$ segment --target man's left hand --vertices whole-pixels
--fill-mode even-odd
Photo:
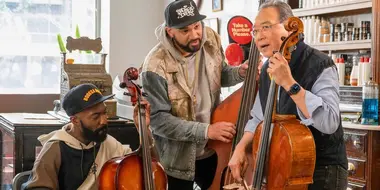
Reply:
[[[149,126],[150,124],[150,104],[145,99],[141,101],[141,105],[144,109],[145,107],[146,113],[145,111],[146,119],[146,126]],[[139,125],[138,110],[138,105],[137,103],[134,107],[134,111],[133,116],[135,124],[138,129]]]
[[[247,59],[244,63],[239,66],[239,71],[238,69],[239,74],[241,77],[245,77],[246,75],[246,74],[248,67],[248,61]]]
[[[289,90],[292,85],[296,82],[293,77],[288,63],[286,59],[281,54],[277,52],[273,56],[269,58],[269,66],[267,70],[268,74],[275,80],[276,84],[277,84],[282,87],[287,91]]]

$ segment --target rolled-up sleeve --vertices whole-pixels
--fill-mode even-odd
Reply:
[[[338,76],[337,71],[335,67],[329,67],[324,70],[314,84],[311,91],[306,91],[305,96],[305,102],[310,118],[306,118],[299,109],[297,106],[297,111],[303,125],[310,125],[323,133],[328,134],[334,133],[337,129],[340,121],[339,100],[339,89]]]
[[[252,117],[247,123],[245,127],[245,132],[250,132],[254,133],[255,131],[255,130],[260,123],[262,120],[263,122],[263,114],[261,105],[260,100],[259,94],[258,92],[252,109],[250,113],[251,117]]]

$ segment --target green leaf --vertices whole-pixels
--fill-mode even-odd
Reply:
[[[80,34],[79,27],[80,26],[76,25],[76,38],[80,38]]]
[[[60,50],[62,53],[66,53],[66,49],[63,43],[62,38],[60,34],[57,34],[57,39],[59,46]]]

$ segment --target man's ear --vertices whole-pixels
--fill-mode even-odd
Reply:
[[[72,124],[73,123],[75,125],[79,125],[80,123],[80,121],[78,117],[74,115],[75,116],[70,116],[70,120]]]
[[[172,28],[166,27],[165,28],[165,29],[168,35],[172,38],[174,37],[174,32]]]

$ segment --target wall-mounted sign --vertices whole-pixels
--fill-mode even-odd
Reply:
[[[243,16],[233,16],[229,21],[227,25],[228,35],[229,35],[230,43],[236,43],[242,45],[250,44],[252,37],[251,33],[252,31],[252,23],[250,20]]]

